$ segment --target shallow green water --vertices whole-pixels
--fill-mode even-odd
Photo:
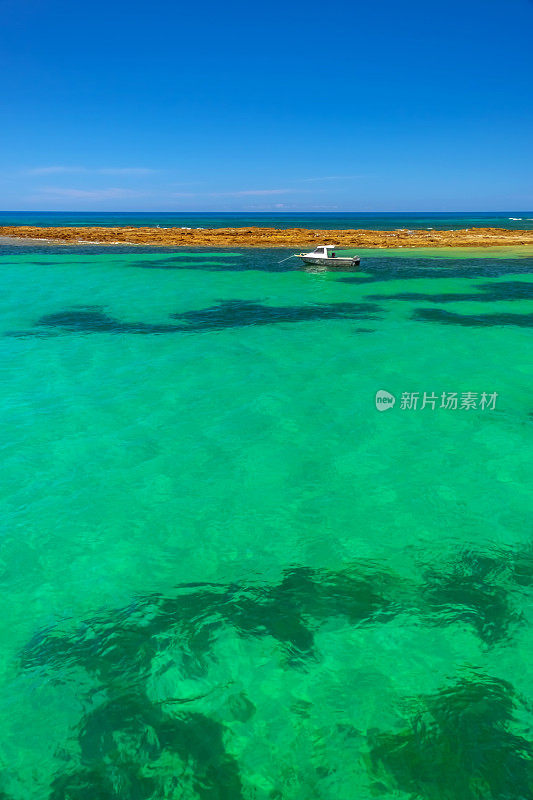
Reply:
[[[0,567],[4,606],[1,622],[1,797],[64,800],[226,799],[397,798],[522,800],[533,796],[531,587],[533,580],[530,477],[532,440],[531,349],[533,257],[514,252],[427,253],[366,251],[358,274],[302,272],[278,250],[207,252],[3,247],[1,418],[3,532]],[[439,408],[441,392],[497,394],[495,409]],[[376,411],[375,394],[381,388],[397,396],[396,406],[384,413]],[[418,409],[400,408],[403,392],[421,395]],[[436,408],[420,408],[423,392],[437,394]]]

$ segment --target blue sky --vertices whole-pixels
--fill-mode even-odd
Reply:
[[[0,209],[9,210],[243,210],[256,211],[533,210],[533,60],[532,56],[533,4],[532,0],[449,0],[445,3],[312,0],[263,4],[231,0],[225,4],[94,0],[87,4],[63,0],[1,0],[0,67],[2,73],[0,143]]]

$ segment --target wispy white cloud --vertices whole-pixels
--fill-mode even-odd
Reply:
[[[285,189],[268,189],[246,190],[219,192],[213,192],[209,193],[210,196],[229,197],[252,196],[276,195],[289,193],[293,190],[284,188]]]
[[[108,175],[131,176],[138,176],[154,174],[157,170],[141,167],[112,167],[90,168],[78,166],[51,165],[36,167],[24,171],[26,175],[41,176],[67,174],[91,174]]]
[[[346,180],[359,178],[364,177],[361,175],[330,175],[332,176],[313,177],[301,179],[302,182],[314,182],[325,181]]]
[[[256,196],[265,196],[286,194],[295,190],[284,188],[286,189],[268,189],[244,190],[217,192],[179,192],[173,193],[172,197],[233,197]]]
[[[66,174],[70,173],[83,172],[84,168],[63,166],[55,165],[45,166],[37,167],[25,170],[24,174],[37,176],[41,175],[45,176],[55,174]]]
[[[122,168],[100,168],[95,170],[96,173],[104,175],[130,175],[134,176],[149,175],[156,173],[157,170],[139,167],[124,167]]]
[[[191,186],[195,186],[206,185],[207,182],[204,180],[197,180],[193,181],[182,181],[176,182],[174,181],[168,184],[170,188],[176,187]]]
[[[45,197],[49,200],[55,199],[90,200],[101,201],[117,199],[124,199],[139,198],[145,196],[145,193],[140,192],[126,188],[114,187],[98,190],[88,190],[71,188],[53,187],[44,187],[39,190],[41,198]]]

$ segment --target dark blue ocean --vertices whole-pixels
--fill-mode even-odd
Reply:
[[[67,226],[132,226],[189,227],[194,228],[255,227],[323,229],[368,229],[375,230],[406,229],[427,229],[446,230],[479,227],[495,227],[513,230],[520,229],[533,229],[533,211],[525,211],[446,213],[435,212],[391,213],[348,212],[326,213],[310,212],[288,213],[201,212],[55,212],[0,211],[0,225]]]

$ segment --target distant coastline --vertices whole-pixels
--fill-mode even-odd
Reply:
[[[407,229],[385,230],[348,229],[334,230],[323,229],[247,227],[223,228],[96,227],[70,227],[0,226],[0,236],[15,241],[27,241],[77,245],[89,244],[211,247],[254,247],[307,248],[316,244],[331,244],[342,248],[461,247],[480,247],[533,245],[533,230],[511,230],[499,228],[466,228],[462,230],[413,230]]]

